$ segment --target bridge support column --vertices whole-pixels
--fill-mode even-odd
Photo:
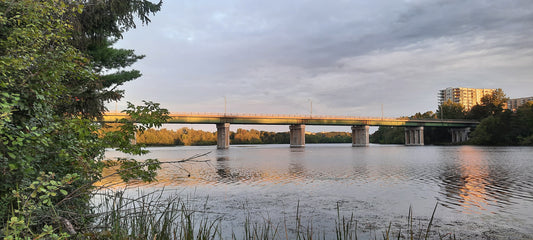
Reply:
[[[459,143],[468,141],[468,133],[470,132],[470,128],[452,128],[450,130],[452,138],[452,143]]]
[[[420,146],[424,145],[424,129],[423,125],[418,127],[405,127],[405,145],[410,146]]]
[[[365,147],[369,146],[369,127],[368,125],[364,125],[362,126],[352,126],[352,147]]]
[[[301,124],[296,124],[298,125],[290,125],[290,147],[293,148],[301,148],[305,147],[305,125]]]
[[[229,131],[230,123],[221,123],[217,124],[217,149],[228,149],[229,147],[230,142],[229,135],[230,137]]]

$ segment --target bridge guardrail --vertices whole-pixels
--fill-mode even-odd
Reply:
[[[179,116],[195,116],[218,117],[247,117],[270,118],[289,118],[308,119],[312,118],[317,119],[351,119],[372,120],[402,120],[404,119],[394,118],[368,117],[350,116],[326,115],[316,115],[294,114],[260,114],[238,113],[223,113],[201,112],[174,112],[169,114],[170,116],[174,115]]]
[[[203,112],[174,112],[169,114],[171,116],[188,116],[203,117],[226,118],[237,118],[241,117],[248,118],[269,118],[274,119],[278,118],[289,119],[313,119],[336,120],[362,120],[387,121],[410,122],[431,122],[438,123],[442,122],[449,123],[467,123],[478,124],[479,122],[474,120],[460,119],[419,119],[397,118],[368,117],[349,116],[327,115],[315,115],[293,114],[265,114],[233,113],[225,113]],[[123,116],[127,114],[123,113],[111,113],[111,112],[104,115],[114,115]]]

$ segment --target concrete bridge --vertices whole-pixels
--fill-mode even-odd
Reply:
[[[357,147],[369,146],[369,126],[392,126],[405,128],[405,145],[411,146],[424,145],[424,127],[445,127],[450,129],[452,136],[452,143],[458,143],[468,140],[468,133],[471,127],[476,126],[480,122],[468,120],[441,120],[433,119],[415,120],[396,118],[347,117],[341,116],[291,115],[255,114],[235,114],[213,113],[173,113],[169,115],[172,118],[166,123],[175,124],[216,124],[217,128],[217,149],[224,149],[229,148],[229,130],[230,124],[263,125],[289,125],[290,135],[290,147],[295,148],[300,148],[305,146],[305,126],[310,125],[351,126],[352,132],[352,146]],[[127,114],[117,113],[106,113],[103,118],[104,122],[111,123],[127,117]]]

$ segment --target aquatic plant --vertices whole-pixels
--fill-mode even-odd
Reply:
[[[207,206],[208,198],[198,210],[185,199],[177,195],[170,197],[163,197],[164,189],[134,197],[127,196],[124,191],[108,192],[102,192],[100,200],[95,206],[97,210],[97,220],[93,226],[93,233],[83,236],[93,239],[228,239],[236,240],[241,239],[247,240],[292,239],[304,240],[311,239],[329,239],[330,234],[324,229],[314,230],[312,220],[306,221],[301,216],[299,200],[296,206],[296,215],[293,219],[287,218],[276,222],[269,218],[257,220],[247,213],[241,229],[233,229],[230,233],[223,229],[223,214],[210,212]],[[432,230],[434,217],[438,204],[437,203],[428,222],[424,224],[419,219],[416,225],[411,206],[407,216],[407,228],[392,229],[392,222],[380,233],[371,234],[369,239],[408,239],[412,240],[441,239],[456,239],[454,234],[442,234],[437,231]],[[357,240],[360,229],[353,213],[347,218],[341,214],[339,205],[337,205],[337,218],[334,223],[335,239],[340,240]]]

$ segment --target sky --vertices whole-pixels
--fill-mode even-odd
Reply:
[[[448,87],[500,88],[511,98],[533,96],[533,0],[371,0],[341,0],[329,1],[307,0],[276,0],[262,1],[240,0],[166,0],[163,4],[162,10],[152,17],[150,24],[128,31],[115,47],[131,49],[147,56],[132,66],[142,72],[143,76],[124,85],[125,95],[122,101],[108,106],[111,111],[124,109],[126,101],[139,105],[143,99],[157,102],[172,112],[197,112],[283,114],[306,114],[321,115],[397,117],[413,115],[418,112],[435,111],[438,105],[437,92]]]

